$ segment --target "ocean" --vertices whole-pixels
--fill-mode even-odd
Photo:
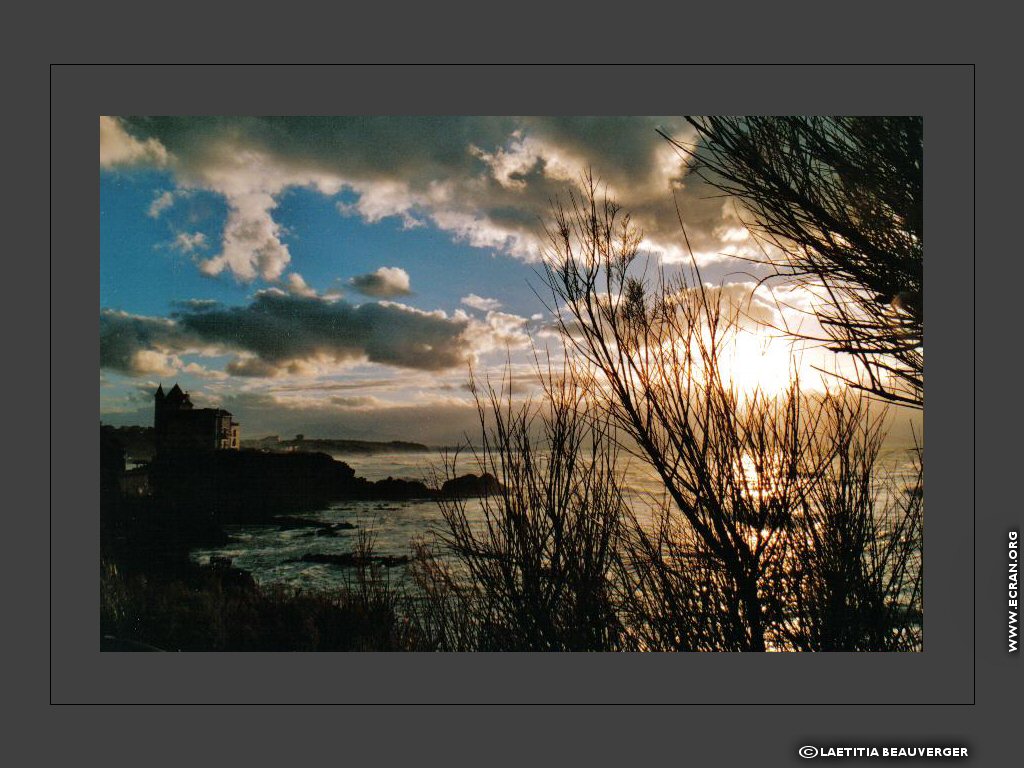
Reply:
[[[306,589],[330,589],[346,582],[351,576],[351,569],[325,563],[301,562],[304,555],[342,555],[354,552],[361,536],[372,536],[375,555],[398,557],[410,556],[417,541],[429,541],[446,526],[440,508],[434,500],[413,501],[347,501],[335,503],[325,508],[295,515],[310,524],[282,530],[278,525],[226,525],[231,541],[223,547],[198,549],[191,553],[193,561],[204,565],[214,558],[230,558],[234,566],[248,572],[261,584],[277,584]],[[390,477],[422,481],[437,487],[436,475],[444,476],[444,458],[440,452],[404,453],[346,454],[333,457],[352,466],[358,476],[374,481]],[[627,504],[641,517],[664,501],[664,488],[651,468],[638,459],[623,455],[620,464]],[[905,451],[892,451],[882,460],[903,478],[911,479],[912,464]],[[454,469],[458,475],[482,472],[479,461],[469,454],[461,454]],[[483,520],[481,501],[469,498],[466,502],[470,522]],[[354,527],[334,528],[328,536],[317,530],[347,523]]]

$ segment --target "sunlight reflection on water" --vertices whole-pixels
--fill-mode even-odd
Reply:
[[[311,525],[282,530],[276,525],[236,525],[225,528],[233,540],[224,547],[195,550],[192,559],[199,563],[208,563],[212,557],[230,557],[233,565],[249,572],[261,583],[320,589],[344,584],[352,575],[351,570],[328,564],[300,562],[305,554],[341,555],[355,551],[361,531],[373,533],[375,554],[395,556],[411,554],[413,542],[427,539],[444,528],[444,519],[437,503],[429,500],[414,501],[342,501],[323,509],[295,516],[304,520],[317,521],[325,527],[347,522],[355,528],[337,528],[328,533]],[[443,460],[439,453],[391,453],[385,454],[335,457],[351,465],[358,475],[374,481],[390,477],[423,481],[433,486],[432,472],[443,474]],[[641,522],[652,520],[654,510],[667,501],[664,486],[651,468],[637,458],[625,458],[620,467],[623,475],[625,500]],[[882,460],[909,483],[913,478],[912,462],[905,455],[893,452]],[[470,455],[460,455],[456,467],[458,474],[482,472],[479,463]],[[483,520],[481,501],[471,498],[467,502],[467,516],[472,523]],[[396,576],[405,568],[397,567]]]

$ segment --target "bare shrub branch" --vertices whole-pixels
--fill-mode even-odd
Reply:
[[[923,122],[914,117],[793,117],[687,117],[698,133],[695,147],[665,136],[692,158],[694,171],[713,186],[742,202],[751,216],[745,223],[751,232],[776,250],[762,249],[764,261],[780,275],[820,293],[821,302],[816,312],[832,350],[851,355],[858,364],[859,378],[846,382],[884,400],[920,407],[923,403]]]

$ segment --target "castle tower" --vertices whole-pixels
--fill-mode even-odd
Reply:
[[[161,382],[155,394],[154,428],[158,441],[160,436],[163,431],[164,423],[164,407],[166,398]]]
[[[176,455],[214,450],[238,450],[240,446],[238,423],[233,421],[231,413],[223,409],[209,408],[195,409],[189,395],[177,383],[167,393],[163,392],[162,383],[154,394],[154,428],[157,456]]]
[[[180,411],[181,410],[191,410],[193,405],[188,394],[183,391],[177,383],[171,389],[167,394],[164,400],[164,406],[166,410]]]
[[[188,394],[183,391],[176,382],[169,392],[165,394],[160,383],[154,397],[154,425],[156,449],[158,455],[170,445],[169,437],[171,420],[175,418],[176,414],[193,409],[193,405]]]

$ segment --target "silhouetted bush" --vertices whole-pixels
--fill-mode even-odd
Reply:
[[[472,511],[462,493],[443,494],[439,502],[447,526],[440,536],[443,553],[456,561],[451,565],[423,546],[414,573],[423,596],[418,615],[424,636],[444,649],[560,651],[621,649],[623,640],[615,604],[612,578],[623,514],[615,450],[603,425],[590,417],[586,393],[567,369],[565,377],[545,376],[544,402],[513,404],[512,378],[506,379],[499,390],[476,393],[481,430],[477,462],[490,492],[479,499],[480,514]],[[446,467],[448,479],[444,486],[457,492],[455,456]]]
[[[388,571],[376,562],[371,539],[361,535],[357,550],[359,556],[344,585],[334,590],[308,591],[279,586],[259,586],[246,574],[231,568],[190,566],[171,572],[126,571],[110,561],[101,564],[101,647],[115,651],[133,647],[170,651],[382,651],[417,650],[418,644],[399,608],[405,594],[393,585]]]

